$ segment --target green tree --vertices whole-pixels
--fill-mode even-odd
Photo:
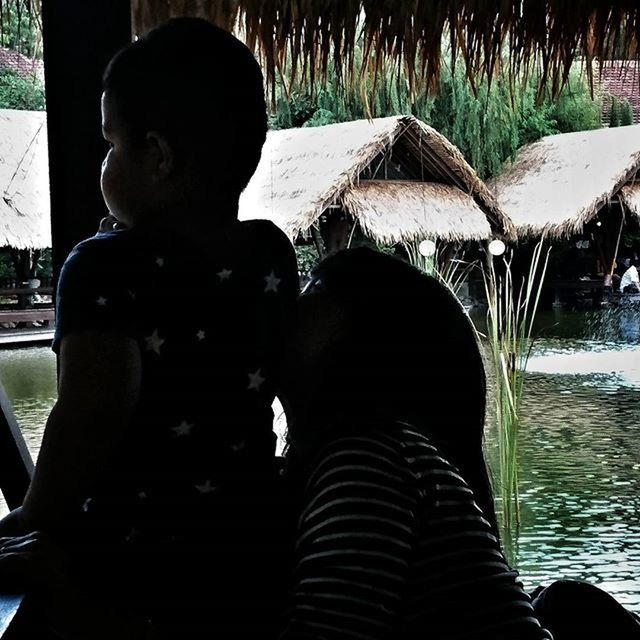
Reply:
[[[545,104],[551,108],[551,117],[555,120],[558,133],[565,133],[602,128],[602,104],[599,98],[592,97],[590,88],[581,73],[575,72],[570,75],[569,81],[556,100],[552,101],[548,99]]]
[[[519,147],[547,135],[601,127],[601,103],[592,98],[584,79],[578,74],[572,74],[568,85],[555,100],[545,99],[540,102],[535,76],[513,87],[499,78],[490,87],[485,83],[473,91],[460,65],[453,73],[444,71],[439,90],[434,97],[423,93],[411,96],[406,80],[390,69],[382,70],[375,87],[369,85],[365,94],[370,96],[370,104],[364,104],[361,92],[351,93],[338,89],[334,74],[330,74],[326,86],[312,95],[299,88],[288,96],[281,89],[271,123],[274,128],[284,128],[320,125],[359,119],[367,116],[369,111],[376,117],[411,114],[416,115],[446,136],[456,145],[483,179],[496,174],[507,159],[514,156]]]
[[[5,280],[11,280],[15,279],[15,272],[12,260],[8,250],[6,249],[0,249],[0,281]]]
[[[611,128],[620,126],[620,116],[619,101],[615,96],[611,96],[611,109],[609,121],[609,125]]]
[[[2,24],[0,30],[0,46],[18,51],[29,57],[36,58],[41,58],[41,29],[33,10],[28,11],[25,0],[17,2],[8,3],[2,7]]]
[[[45,92],[42,84],[37,77],[33,76],[29,77],[24,77],[13,71],[8,70],[0,71],[0,108],[16,109],[23,110],[44,110],[45,106]]]
[[[621,100],[620,107],[620,126],[628,126],[634,124],[634,116],[632,107],[628,100]]]

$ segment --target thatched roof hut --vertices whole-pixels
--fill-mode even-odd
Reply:
[[[11,247],[15,249],[39,249],[51,246],[50,212],[46,114],[42,112],[37,112],[0,109],[0,247]]]
[[[640,195],[633,181],[640,167],[640,125],[629,126],[549,136],[522,149],[515,159],[491,185],[501,209],[511,218],[520,237],[546,235],[557,238],[566,237],[581,232],[585,224],[616,196],[634,213],[640,214]]]
[[[258,169],[242,197],[240,204],[240,219],[265,218],[271,220],[293,238],[309,229],[324,213],[333,208],[342,210],[359,222],[363,231],[378,241],[392,243],[435,237],[450,241],[478,240],[497,234],[510,236],[514,228],[503,214],[489,191],[455,146],[435,130],[413,117],[400,116],[322,126],[269,132]]]

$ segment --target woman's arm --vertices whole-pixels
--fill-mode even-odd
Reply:
[[[88,331],[64,337],[60,346],[58,399],[48,419],[35,472],[22,508],[22,518],[25,530],[49,530],[62,522],[66,515],[81,505],[125,432],[138,399],[141,375],[140,352],[137,344],[133,339],[114,333],[99,331]]]
[[[348,438],[333,444],[327,451],[312,477],[303,512],[299,522],[292,603],[282,640],[334,640],[352,638],[375,640],[388,637],[396,619],[405,589],[414,536],[415,516],[415,499],[402,468],[401,459],[383,444],[372,438]]]

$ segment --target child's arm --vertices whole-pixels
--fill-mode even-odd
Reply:
[[[125,432],[138,398],[140,386],[141,370],[139,347],[133,339],[118,334],[96,331],[87,331],[65,337],[61,343],[59,360],[60,370],[58,399],[48,419],[35,472],[22,508],[22,519],[27,530],[39,529],[47,531],[58,526],[69,512],[79,507]]]

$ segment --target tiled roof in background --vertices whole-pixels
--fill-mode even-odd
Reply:
[[[594,68],[594,83],[603,95],[603,123],[608,123],[611,109],[611,96],[628,101],[631,105],[634,117],[634,123],[640,123],[640,67],[636,61],[607,61],[602,64],[602,68]]]
[[[11,70],[22,76],[31,76],[36,75],[40,80],[44,80],[44,65],[42,60],[34,59],[28,57],[19,52],[2,47],[0,47],[0,71]]]

